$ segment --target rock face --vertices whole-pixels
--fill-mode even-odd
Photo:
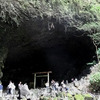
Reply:
[[[25,81],[29,81],[31,76],[33,72],[43,71],[47,71],[51,70],[53,72],[51,76],[51,77],[56,79],[60,81],[63,79],[69,79],[73,77],[78,75],[82,69],[82,65],[83,66],[88,62],[92,61],[94,59],[93,56],[95,56],[95,48],[93,44],[91,39],[87,36],[88,31],[80,30],[79,27],[88,22],[93,21],[92,19],[88,19],[89,16],[95,17],[89,12],[89,13],[83,12],[85,13],[83,13],[79,11],[74,2],[74,6],[73,5],[73,1],[65,3],[60,1],[60,2],[47,1],[43,0],[43,2],[41,1],[36,1],[32,2],[31,0],[30,1],[18,0],[19,1],[12,0],[14,1],[1,0],[0,5],[1,5],[0,16],[1,20],[0,20],[2,28],[2,32],[4,32],[3,37],[5,36],[5,40],[1,39],[1,41],[4,45],[3,46],[8,49],[8,54],[5,61],[5,69],[3,70],[4,74],[3,80],[9,80],[11,79],[15,81],[23,80]],[[70,7],[72,6],[75,7],[75,10]],[[97,20],[97,18],[94,19]],[[12,76],[9,75],[12,74]]]
[[[17,47],[11,48],[9,52],[6,60],[5,65],[6,66],[4,72],[5,70],[5,75],[7,75],[6,72],[9,71],[8,73],[12,73],[13,75],[18,77],[19,79],[21,75],[23,77],[29,77],[27,76],[32,75],[33,72],[50,71],[50,70],[53,72],[52,75],[53,78],[62,80],[63,79],[69,79],[73,77],[79,73],[81,72],[82,68],[81,66],[85,65],[85,63],[87,63],[91,59],[94,54],[95,49],[92,49],[90,45],[92,45],[91,42],[89,42],[88,38],[86,39],[86,37],[82,37],[81,39],[74,37],[72,37],[67,40],[63,37],[62,39],[58,38],[59,39],[51,39],[50,43],[49,41],[48,41],[43,44],[39,40],[39,43],[35,46],[31,45],[34,44],[35,43],[31,42],[32,44],[24,47]],[[81,41],[85,41],[87,40],[88,43],[86,43],[85,44]],[[38,46],[41,45],[43,46]],[[86,44],[90,44],[88,45]],[[38,43],[38,40],[37,41]]]

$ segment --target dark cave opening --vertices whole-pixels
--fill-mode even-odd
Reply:
[[[90,38],[86,36],[78,37],[74,36],[62,41],[65,41],[62,43],[54,43],[54,45],[50,46],[51,47],[47,46],[36,48],[35,49],[32,45],[27,47],[18,47],[10,48],[8,55],[5,62],[5,67],[3,70],[4,75],[2,79],[2,82],[6,85],[8,84],[9,80],[13,80],[16,83],[20,82],[18,81],[27,82],[32,82],[33,80],[33,78],[32,73],[34,72],[51,71],[52,71],[52,74],[50,76],[50,80],[53,79],[54,79],[60,82],[61,81],[64,79],[65,80],[71,80],[71,78],[76,77],[80,74],[83,68],[82,68],[85,64],[94,60],[93,56],[95,55],[95,48]]]

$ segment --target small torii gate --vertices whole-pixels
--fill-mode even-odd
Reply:
[[[39,77],[47,77],[47,81],[49,84],[49,77],[50,75],[49,74],[53,72],[51,71],[47,71],[49,72],[36,72],[31,74],[34,74],[34,88],[36,88],[36,78]],[[40,74],[41,74],[41,75],[37,75]],[[46,75],[44,75],[44,74],[45,74]],[[43,75],[42,75],[42,74],[43,74]]]

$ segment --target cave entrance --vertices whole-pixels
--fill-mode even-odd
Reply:
[[[47,82],[49,86],[49,81],[50,73],[52,73],[52,71],[47,71],[49,72],[37,72],[33,73],[34,75],[34,88],[36,88],[37,77],[38,79],[39,77],[38,83],[39,81],[40,79],[40,85],[43,86],[44,86],[46,82]],[[47,80],[44,78],[47,77]]]
[[[66,37],[61,38],[62,37],[58,35],[56,36],[52,36],[51,40],[47,42],[43,41],[42,40],[40,44],[40,40],[35,46],[31,44],[35,44],[33,42],[29,45],[22,47],[16,47],[10,48],[6,59],[5,62],[5,67],[3,71],[4,75],[2,81],[6,84],[9,80],[13,80],[16,84],[17,83],[21,80],[23,82],[28,82],[33,81],[32,74],[32,73],[39,72],[48,71],[52,71],[53,74],[49,76],[53,79],[60,82],[63,80],[66,80],[71,81],[72,78],[77,77],[81,74],[82,70],[86,68],[87,67],[86,63],[91,62],[96,59],[95,52],[95,46],[94,46],[92,41],[89,37],[85,36],[78,37],[74,36],[70,36],[69,38],[64,38]],[[37,81],[37,87],[39,84],[39,88],[42,80],[43,81],[47,82],[47,77],[38,77],[36,81]],[[60,38],[58,38],[56,37],[59,36]]]

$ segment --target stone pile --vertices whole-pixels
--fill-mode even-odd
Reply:
[[[66,96],[67,93],[69,93],[72,97],[76,95],[77,94],[83,94],[81,95],[87,94],[91,95],[91,99],[90,100],[94,100],[93,98],[99,98],[96,100],[100,100],[100,94],[93,94],[89,93],[88,89],[89,83],[89,78],[91,74],[96,72],[98,71],[98,67],[97,66],[99,65],[96,65],[94,66],[89,69],[85,69],[82,74],[85,74],[85,76],[83,75],[84,76],[79,79],[81,80],[76,79],[72,82],[67,84],[66,86],[68,89],[68,91],[51,91],[46,88],[36,89],[32,89],[28,90],[24,88],[22,88],[21,93],[21,98],[20,100],[43,100],[39,98],[47,97],[56,98],[58,96],[62,97],[59,99],[62,100],[68,100],[68,95]],[[0,99],[1,100],[19,100],[18,98],[19,94],[18,96],[18,92],[17,91],[15,95],[8,95],[7,93],[3,93],[3,95]],[[87,70],[90,70],[90,73],[86,75]],[[87,96],[85,100],[89,100],[90,99],[88,98]]]

